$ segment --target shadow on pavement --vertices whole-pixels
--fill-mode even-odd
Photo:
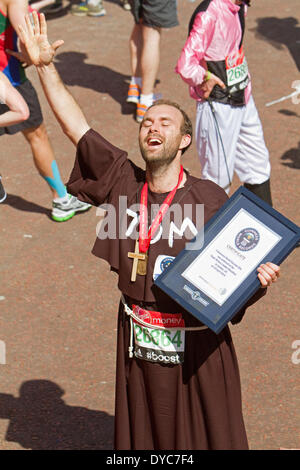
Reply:
[[[299,71],[300,71],[300,25],[298,19],[293,17],[280,18],[274,17],[257,18],[257,27],[250,30],[255,33],[257,38],[264,40],[271,44],[276,49],[281,50],[285,46],[289,51]],[[298,169],[300,168],[300,141],[298,148],[291,148],[284,153],[281,158],[283,165],[291,168]],[[282,109],[278,112],[287,116],[300,117],[296,112],[288,110]],[[291,77],[291,84],[293,81],[293,77]]]
[[[284,115],[287,116],[291,116],[300,118],[300,115],[293,111],[286,109],[282,109],[278,111],[279,113]]]
[[[114,417],[100,411],[90,410],[86,408],[67,405],[61,398],[65,392],[56,383],[46,380],[32,380],[23,383],[20,388],[20,397],[0,393],[0,419],[10,420],[5,437],[6,441],[16,442],[26,449],[39,450],[108,450],[112,449]]]
[[[71,6],[72,5],[68,4],[59,11],[55,13],[47,11],[47,9],[42,9],[41,8],[40,13],[44,13],[46,18],[47,22],[64,16],[68,14],[71,7]],[[31,5],[34,6],[34,5],[35,4]]]
[[[255,32],[257,38],[268,41],[271,44],[277,49],[282,49],[284,45],[287,47],[299,71],[300,71],[300,27],[298,19],[293,17],[281,18],[271,17],[257,18],[257,27],[250,30]]]
[[[297,148],[292,148],[287,151],[282,155],[281,160],[285,161],[284,162],[283,165],[294,169],[300,169],[300,141]]]
[[[64,52],[56,55],[55,65],[64,83],[68,86],[78,86],[90,89],[103,94],[107,94],[120,104],[122,114],[133,114],[135,111],[135,105],[126,102],[126,100],[129,82],[131,77],[118,72],[104,66],[93,64],[89,64],[84,61],[88,58],[87,54],[79,52]]]
[[[11,194],[8,194],[6,200],[1,204],[5,205],[5,204],[10,206],[14,208],[15,209],[20,210],[26,212],[30,212],[44,214],[51,218],[51,210],[47,208],[41,206],[35,203],[26,200],[19,196]]]

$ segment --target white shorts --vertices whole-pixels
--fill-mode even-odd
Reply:
[[[212,103],[214,108],[226,156],[225,158],[221,142],[209,103],[206,101],[197,103],[196,124],[195,134],[197,149],[201,165],[203,178],[212,180],[228,192],[235,171],[242,183],[255,184],[260,184],[270,179],[270,168],[269,153],[265,144],[261,122],[252,95],[246,106],[237,107],[217,102]]]

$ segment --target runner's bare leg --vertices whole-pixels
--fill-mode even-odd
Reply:
[[[141,55],[141,65],[142,87],[141,91],[143,95],[148,95],[153,93],[155,82],[158,74],[160,58],[160,28],[155,28],[144,25],[141,25],[142,30],[142,34],[143,44]]]
[[[41,176],[51,178],[53,177],[52,164],[55,159],[52,147],[51,146],[46,129],[43,123],[36,128],[27,129],[22,132],[31,147],[32,152],[35,165],[37,169]],[[49,186],[53,194],[53,198],[57,198],[58,195],[55,189]]]
[[[142,46],[142,34],[141,25],[136,23],[132,31],[129,44],[131,65],[132,77],[141,77],[140,61]]]

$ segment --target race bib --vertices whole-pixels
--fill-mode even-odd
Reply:
[[[234,54],[226,57],[225,61],[226,65],[227,84],[229,88],[232,88],[230,92],[241,90],[247,87],[249,81],[247,60],[243,51],[243,46],[236,54]]]
[[[182,364],[184,360],[185,336],[185,331],[178,329],[186,326],[181,314],[169,314],[145,310],[137,306],[133,305],[133,311],[135,315],[153,327],[149,328],[140,324],[134,318],[133,322],[135,345],[134,353],[135,357],[146,361],[174,365]]]

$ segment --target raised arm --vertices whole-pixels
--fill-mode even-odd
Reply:
[[[27,105],[20,93],[13,87],[5,75],[0,71],[0,102],[6,105],[9,109],[8,111],[0,115],[0,127],[4,127],[13,125],[28,119],[29,115],[29,110]]]
[[[42,86],[49,104],[64,132],[76,146],[81,138],[90,128],[82,111],[70,93],[64,85],[53,63],[53,59],[56,51],[64,42],[59,40],[50,45],[47,35],[47,27],[45,17],[42,13],[39,18],[37,13],[33,11],[32,16],[35,27],[32,27],[29,16],[25,16],[25,25],[19,25],[18,30],[20,39],[32,63],[36,66]]]

